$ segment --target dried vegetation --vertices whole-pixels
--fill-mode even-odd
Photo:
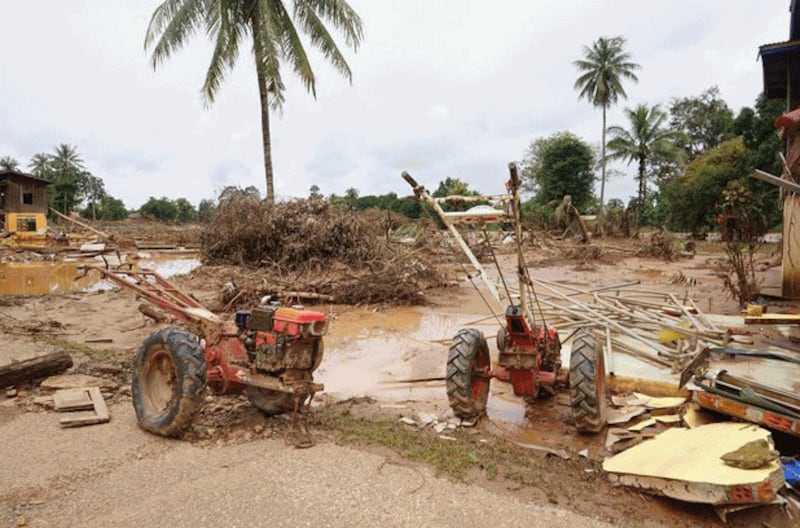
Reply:
[[[232,197],[220,205],[214,222],[207,226],[201,236],[203,258],[207,265],[231,265],[216,273],[225,273],[230,284],[218,308],[231,308],[254,305],[264,295],[275,295],[283,298],[322,299],[344,304],[378,303],[397,304],[426,304],[428,300],[424,293],[428,289],[445,285],[445,280],[424,247],[393,242],[387,233],[397,225],[398,219],[387,215],[361,214],[319,199],[296,200],[276,205],[245,197]]]

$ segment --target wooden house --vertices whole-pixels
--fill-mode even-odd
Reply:
[[[0,171],[0,232],[23,234],[24,233],[43,233],[47,226],[48,199],[47,187],[51,182],[30,175],[14,171]]]
[[[762,62],[764,95],[770,99],[782,99],[786,101],[786,113],[775,121],[775,126],[779,129],[784,142],[784,157],[785,163],[781,178],[793,183],[800,183],[800,4],[795,0],[790,2],[790,17],[789,40],[763,45],[759,48],[759,54]],[[785,298],[800,299],[800,231],[797,227],[800,222],[800,196],[792,191],[783,193],[783,236],[781,273],[782,277],[780,294]]]

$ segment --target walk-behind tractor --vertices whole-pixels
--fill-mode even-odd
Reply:
[[[183,323],[184,328],[167,327],[157,331],[145,339],[135,358],[132,388],[133,401],[139,425],[147,431],[166,436],[177,436],[189,426],[194,414],[201,404],[206,386],[217,395],[244,392],[255,406],[268,416],[293,411],[292,441],[301,448],[312,444],[307,429],[299,414],[323,386],[314,382],[313,375],[323,357],[323,336],[327,330],[328,324],[324,314],[299,307],[283,307],[265,300],[265,304],[251,310],[236,312],[235,322],[225,322],[190,296],[176,288],[154,271],[129,271],[94,268],[101,272],[105,278],[122,287],[133,290],[136,294]]]
[[[499,355],[494,365],[491,360],[486,338],[481,330],[473,328],[460,329],[456,334],[449,349],[446,374],[446,385],[449,402],[455,416],[472,420],[485,412],[492,378],[510,382],[516,395],[531,399],[555,393],[558,384],[569,385],[573,421],[578,431],[595,433],[601,430],[605,422],[605,397],[603,352],[594,333],[586,328],[574,333],[568,373],[561,374],[561,344],[557,330],[547,324],[540,309],[538,322],[534,315],[533,307],[538,305],[535,289],[523,257],[520,215],[520,183],[516,166],[512,162],[509,166],[510,176],[505,195],[472,197],[458,196],[435,198],[406,172],[401,175],[412,187],[417,198],[427,203],[435,211],[470,261],[475,271],[469,274],[471,282],[476,276],[481,279],[496,302],[497,308],[478,290],[491,311],[504,310],[504,319],[496,315],[500,327],[496,336]],[[511,224],[517,255],[517,287],[506,281],[490,243],[485,227],[491,224]],[[485,244],[497,268],[506,298],[507,307],[497,289],[454,224],[470,224],[483,226]],[[440,204],[469,202],[481,204],[466,211],[445,212]]]

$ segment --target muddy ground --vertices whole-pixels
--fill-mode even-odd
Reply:
[[[308,473],[289,481],[315,480],[316,466],[330,482],[375,480],[375,490],[383,489],[385,478],[397,478],[398,486],[419,476],[427,487],[425,509],[465,502],[481,507],[483,518],[459,508],[443,517],[417,511],[416,492],[389,500],[385,518],[343,519],[353,525],[441,525],[526,524],[534,526],[546,519],[550,525],[716,526],[721,524],[711,507],[684,503],[612,486],[602,474],[603,438],[575,434],[565,392],[531,406],[513,395],[506,384],[493,383],[487,416],[474,427],[444,430],[456,440],[440,440],[434,429],[400,424],[400,417],[446,424],[451,417],[442,381],[407,383],[412,379],[442,377],[449,338],[459,326],[485,317],[489,312],[468,281],[458,287],[427,294],[436,304],[425,308],[327,305],[315,307],[331,315],[332,323],[326,342],[326,357],[316,376],[327,388],[317,399],[310,422],[319,445],[308,451],[297,451],[282,441],[289,425],[285,417],[264,418],[242,396],[210,396],[191,429],[179,440],[166,440],[142,432],[135,425],[129,390],[131,361],[142,339],[158,328],[136,310],[139,303],[128,291],[107,290],[42,297],[0,297],[0,359],[22,358],[49,350],[67,350],[76,363],[71,372],[100,376],[110,382],[105,392],[112,412],[112,423],[80,429],[59,429],[58,415],[39,401],[45,392],[32,382],[0,396],[0,445],[4,446],[0,474],[0,522],[12,526],[50,526],[160,524],[188,525],[192,511],[149,516],[161,495],[174,502],[197,493],[199,487],[219,486],[221,495],[213,499],[224,505],[231,494],[249,493],[253,482],[232,485],[231,468],[248,475],[256,461],[246,453],[259,452],[259,460],[270,459],[266,481],[281,467],[280,460],[302,465],[304,455],[318,465],[299,469]],[[702,309],[715,313],[736,313],[738,309],[723,286],[724,257],[717,246],[702,244],[694,257],[672,260],[635,256],[641,245],[617,241],[594,243],[598,250],[552,241],[540,241],[526,249],[533,276],[589,287],[639,280],[643,287],[691,295]],[[463,473],[447,471],[448,463],[410,454],[406,446],[373,436],[377,428],[399,438],[411,432],[431,444],[454,442],[481,463],[465,465]],[[294,511],[282,511],[280,525],[342,525],[337,504],[321,498],[313,516],[293,497]],[[175,278],[175,282],[210,306],[216,305],[225,276],[207,272]],[[732,526],[797,526],[782,511],[769,507],[731,515]],[[195,485],[178,486],[179,476],[163,471],[173,459],[207,467]],[[523,444],[547,445],[570,459],[526,453]],[[250,499],[235,511],[250,511],[265,497],[245,495]],[[220,525],[243,525],[258,518],[248,513]],[[216,510],[199,504],[197,510],[209,525]],[[760,260],[773,260],[776,247],[766,247]],[[511,254],[501,255],[501,265],[513,270]],[[506,459],[505,466],[491,466],[493,453]],[[480,490],[495,503],[483,506]],[[514,456],[527,460],[514,471]],[[380,497],[364,494],[365,500],[380,501]],[[488,335],[495,331],[490,323],[484,327]],[[217,515],[230,511],[221,505]],[[153,488],[145,495],[140,486]]]

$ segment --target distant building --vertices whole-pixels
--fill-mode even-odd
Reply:
[[[30,175],[14,171],[0,171],[0,231],[15,233],[42,233],[47,227],[47,220],[48,204],[47,187],[51,182]]]

